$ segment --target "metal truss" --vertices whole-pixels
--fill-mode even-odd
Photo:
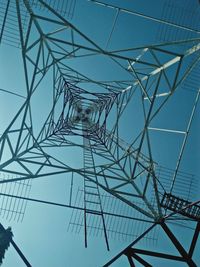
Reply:
[[[111,264],[115,262],[118,258],[122,256],[126,256],[129,263],[131,267],[136,266],[135,263],[138,262],[144,266],[154,266],[151,263],[152,257],[160,259],[157,263],[158,265],[163,259],[168,260],[168,264],[172,263],[173,264],[180,262],[182,262],[192,267],[199,266],[193,261],[193,256],[197,242],[200,230],[199,215],[195,221],[195,226],[193,235],[188,251],[182,245],[174,234],[170,229],[166,223],[168,218],[174,214],[167,215],[163,220],[154,224],[145,231],[140,237],[135,240],[115,257],[110,261],[103,267],[111,266]],[[158,225],[162,229],[164,234],[168,237],[169,245],[173,244],[175,250],[175,254],[169,254],[165,252],[159,252],[151,250],[146,250],[134,248],[134,247],[140,240],[142,238],[155,227]],[[194,205],[199,203],[200,201],[196,203],[190,203],[180,210],[183,212],[189,208],[190,209],[194,207]],[[147,260],[142,257],[149,256]],[[177,255],[177,251],[178,253],[180,255]]]
[[[71,3],[68,11],[61,12],[59,6],[52,5],[50,1],[22,1],[6,1],[0,36],[0,42],[7,40],[6,26],[8,26],[11,7],[14,11],[18,26],[14,29],[18,32],[25,83],[25,87],[22,104],[4,129],[0,137],[0,170],[3,178],[0,182],[1,187],[10,185],[10,189],[1,190],[0,196],[7,202],[8,216],[20,213],[24,214],[27,201],[35,202],[72,208],[82,212],[84,220],[85,246],[88,247],[88,227],[89,215],[99,217],[107,248],[109,249],[108,234],[106,216],[122,217],[129,218],[117,212],[106,212],[102,200],[102,191],[121,201],[136,213],[142,214],[143,218],[137,219],[144,222],[148,229],[112,260],[104,266],[110,265],[125,254],[131,266],[135,266],[135,260],[145,266],[152,266],[147,260],[142,258],[145,255],[183,262],[191,266],[197,266],[192,258],[199,232],[199,202],[190,201],[173,195],[180,177],[180,167],[197,107],[200,93],[199,88],[195,93],[191,106],[185,129],[181,130],[155,126],[163,111],[199,62],[200,56],[200,47],[199,38],[195,38],[119,49],[108,49],[120,13],[124,13],[145,18],[152,21],[198,34],[198,30],[159,19],[98,1],[90,1],[107,8],[113,8],[116,12],[111,31],[106,43],[105,49],[70,22],[75,5]],[[58,203],[29,197],[31,183],[35,180],[62,174],[70,174],[77,176],[83,180],[84,206],[72,205],[71,200],[69,204]],[[169,186],[166,190],[159,176],[158,169],[162,167],[155,161],[152,146],[152,135],[156,132],[169,133],[176,136],[181,136],[177,161],[173,172],[170,176]],[[93,78],[79,70],[79,61],[85,58],[89,59],[99,57],[108,61],[111,66],[118,66],[125,77],[114,80],[107,80],[102,77]],[[160,227],[180,254],[180,256],[134,248],[135,244],[155,227]],[[175,220],[184,220],[184,216],[197,223],[188,253],[184,248],[167,225],[171,218]],[[134,96],[138,98],[136,105],[141,107],[140,125],[132,138],[127,143],[121,136],[121,123],[130,105],[133,105]],[[74,147],[78,148],[83,158],[83,164],[79,167],[70,166],[64,154],[58,153],[62,147],[68,152]],[[44,107],[41,107],[41,118],[35,115],[35,98],[39,97],[39,91],[44,98]],[[26,265],[30,266],[26,259],[19,253]],[[21,192],[16,189],[18,185],[25,189]],[[183,48],[183,44],[187,44],[187,49]],[[179,216],[174,219],[174,214]],[[136,219],[132,215],[130,219]]]

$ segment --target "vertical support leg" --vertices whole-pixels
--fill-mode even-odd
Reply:
[[[147,267],[154,267],[151,265],[139,256],[135,254],[133,254],[132,257],[133,257],[144,266]]]
[[[135,267],[135,265],[131,256],[130,255],[126,255],[130,265],[130,267]]]
[[[185,261],[186,263],[187,261],[188,266],[193,267],[197,267],[197,266],[194,262],[189,256],[189,255],[177,239],[173,234],[166,224],[163,222],[162,221],[161,226],[174,245],[181,255]]]
[[[199,221],[196,226],[196,227],[193,237],[190,247],[189,252],[189,254],[188,254],[191,259],[196,245],[196,241],[197,242],[200,230],[200,221]]]

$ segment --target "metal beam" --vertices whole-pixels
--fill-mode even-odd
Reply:
[[[141,249],[131,248],[129,250],[130,255],[137,253],[135,254],[141,254],[149,256],[161,258],[165,259],[178,261],[182,261],[182,262],[186,260],[179,256],[176,256],[164,253],[157,252],[145,250]]]
[[[79,210],[84,211],[84,208],[83,208],[76,206],[61,203],[50,201],[40,199],[25,197],[14,195],[4,193],[0,193],[0,196],[9,197],[23,200],[37,203],[51,205],[60,207],[76,209]],[[117,217],[127,219],[144,222],[147,223],[152,223],[152,221],[143,219],[141,218],[133,217],[125,215],[117,214],[104,211],[104,215]],[[88,209],[89,212],[91,212],[93,211]]]
[[[144,266],[147,267],[154,267],[146,261],[136,254],[133,253],[132,256],[134,258]]]
[[[161,224],[160,224],[163,229],[178,251],[185,260],[185,262],[187,262],[190,267],[197,267],[197,266],[186,251],[181,244],[174,235],[165,223],[166,222],[161,222]]]
[[[10,242],[11,243],[17,252],[18,254],[21,258],[27,267],[31,267],[31,265],[26,258],[20,249],[14,241],[12,238]],[[5,231],[6,230],[2,224],[0,222],[0,228],[3,230],[1,231]]]
[[[130,265],[130,267],[135,267],[135,265],[131,256],[127,255],[126,255]]]
[[[174,27],[184,30],[190,31],[191,32],[200,33],[200,31],[195,29],[193,29],[189,27],[180,25],[173,22],[166,21],[162,19],[156,18],[152,16],[146,15],[139,12],[134,11],[127,9],[119,7],[114,5],[108,4],[104,2],[95,0],[90,0],[88,1],[93,2],[100,5],[110,8],[119,10],[125,13],[126,13],[137,16],[143,18],[159,23]]]
[[[113,263],[119,258],[123,255],[126,255],[127,250],[131,247],[133,246],[149,233],[157,224],[158,223],[155,223],[153,224],[145,231],[137,238],[129,245],[123,250],[108,262],[104,265],[103,266],[103,267],[107,267],[111,265]]]
[[[190,258],[192,258],[196,245],[199,235],[200,231],[200,221],[199,221],[196,226],[196,227],[193,237],[190,247],[189,252],[188,254]]]

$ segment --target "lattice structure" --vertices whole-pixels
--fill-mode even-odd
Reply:
[[[1,184],[0,187],[0,200],[1,198],[0,214],[1,218],[5,218],[10,221],[11,220],[22,221],[23,219],[27,204],[27,203],[26,199],[22,199],[29,197],[29,195],[31,188],[31,180],[26,180],[28,181],[18,181],[11,184]],[[13,177],[14,176],[10,175],[1,174],[0,177],[1,181],[6,181],[6,179],[12,179]],[[13,195],[22,198],[16,199],[10,197],[10,195]]]
[[[179,171],[177,174],[177,179],[174,185],[173,193],[177,196],[178,196],[189,201],[192,201],[193,197],[197,195],[198,183],[199,182],[195,179],[194,175],[187,173]],[[159,190],[162,196],[164,192],[169,192],[170,190],[170,178],[173,176],[174,170],[161,166],[159,166],[156,171],[157,177],[159,177],[159,181],[161,182],[162,186],[159,186]]]
[[[63,16],[69,18],[67,19],[72,19],[74,14],[76,4],[76,0],[59,0],[57,1],[45,0],[45,4],[46,3],[52,8],[57,11],[57,12]],[[29,2],[31,3],[31,5],[43,10],[44,10],[44,6],[37,0],[33,0]]]
[[[105,139],[105,133],[106,119],[113,104],[116,98],[116,94],[109,94],[91,93],[84,90],[76,86],[66,83],[63,89],[64,91],[64,102],[62,112],[57,122],[51,120],[50,124],[54,125],[52,131],[53,135],[57,136],[72,135],[77,135],[87,137],[87,138],[98,142],[98,138],[102,138]]]
[[[162,13],[162,19],[166,20],[170,22],[175,22],[180,25],[194,29],[198,29],[200,25],[199,21],[200,15],[198,9],[196,9],[194,5],[192,5],[191,1],[186,1],[186,3],[183,7],[181,4],[181,1],[173,2],[175,1],[166,1],[163,8]],[[160,41],[168,41],[166,42],[172,41],[185,40],[199,37],[197,33],[190,31],[185,31],[179,28],[175,30],[170,27],[166,25],[160,25],[157,35],[157,39]],[[199,64],[194,69],[190,76],[185,80],[183,87],[187,90],[198,90],[200,81],[199,78]],[[188,43],[183,44],[184,49],[188,48]]]
[[[199,220],[200,218],[200,206],[193,204],[195,205],[190,206],[192,203],[185,200],[177,197],[171,194],[169,194],[165,193],[161,202],[161,206],[165,208],[175,212],[175,213],[179,213],[187,217],[191,218],[195,220]]]
[[[20,84],[20,88],[24,88],[19,105],[10,120],[0,124],[1,133],[0,140],[0,170],[3,178],[0,182],[2,190],[2,211],[8,219],[19,213],[18,219],[24,212],[27,201],[74,209],[69,224],[69,230],[77,232],[83,231],[85,247],[90,247],[89,238],[102,232],[108,251],[111,237],[136,238],[116,256],[104,266],[109,266],[124,255],[130,266],[135,266],[134,260],[146,266],[153,266],[143,255],[185,263],[189,266],[197,266],[193,256],[199,233],[199,200],[194,200],[193,188],[196,184],[194,176],[182,171],[182,162],[198,105],[200,90],[180,90],[194,69],[199,66],[200,54],[199,38],[192,38],[200,33],[199,29],[181,21],[166,18],[164,13],[162,18],[139,12],[130,4],[120,3],[120,6],[93,0],[80,4],[79,12],[90,9],[94,12],[93,23],[83,25],[79,17],[73,21],[73,17],[76,1],[45,1],[44,0],[2,1],[1,32],[0,41],[20,47],[20,61],[24,78],[17,77]],[[127,16],[127,25],[135,24],[135,18],[146,20],[150,28],[147,36],[155,31],[151,23],[156,23],[171,28],[178,29],[177,35],[181,32],[191,32],[193,36],[185,35],[183,39],[172,39],[155,44],[151,41],[139,43],[135,38],[129,43],[129,38],[133,35],[130,26],[128,37],[121,38],[125,31],[120,22]],[[31,181],[67,176],[67,187],[69,194],[69,203],[29,197]],[[160,235],[158,241],[162,242],[167,235],[169,244],[175,247],[175,252],[157,252],[134,247],[143,239],[154,240],[158,228]],[[188,230],[193,238],[189,243],[190,247],[187,251],[176,236],[176,231],[170,229],[169,225],[183,220],[185,215],[190,222],[190,226],[181,224],[185,231]],[[99,27],[95,24],[99,17],[101,23],[105,13],[109,26]],[[180,111],[177,103],[183,96],[187,103],[187,108]],[[31,265],[13,241],[13,245],[26,265]],[[92,27],[101,32],[91,36]],[[74,190],[78,192],[75,202],[73,194]],[[8,90],[1,90],[5,92],[20,97]],[[168,162],[164,168],[162,160]],[[60,198],[62,187],[57,194]],[[168,140],[167,133],[173,138]],[[112,206],[111,201],[116,205],[116,209]],[[12,102],[9,95],[8,103]],[[129,208],[125,213],[125,206]]]
[[[133,239],[139,237],[140,233],[144,231],[148,224],[145,216],[139,213],[136,215],[133,209],[116,198],[105,193],[100,196],[101,200],[103,209],[103,213],[105,217],[106,230],[109,240],[113,239],[120,242],[126,241],[131,242]],[[67,230],[75,234],[84,234],[84,228],[83,211],[79,210],[73,210]],[[88,218],[88,236],[95,236],[101,238],[104,236],[104,231],[102,223],[99,217],[90,215]],[[147,236],[142,240],[146,246],[147,245],[156,246],[158,236],[155,228],[154,231]],[[76,192],[74,202],[74,206],[83,207],[84,199],[84,190],[80,189]],[[90,196],[91,203],[90,204],[90,208],[91,214],[96,212],[96,205],[93,203],[94,197]],[[137,204],[142,207],[140,203]]]
[[[16,12],[16,8],[15,1],[13,0],[2,0],[0,4],[1,15],[0,18],[0,29],[1,27],[0,36],[0,43],[2,42],[9,45],[17,47],[21,47],[21,43],[20,38],[18,27],[18,17]],[[47,0],[46,3],[48,4],[55,10],[61,14],[65,17],[72,19],[74,12],[76,4],[76,0],[61,0],[55,1]],[[28,17],[27,10],[23,8],[23,4],[21,2],[21,13],[22,29],[25,33],[27,31],[28,23]],[[44,7],[36,0],[31,0],[30,3],[31,6],[35,7],[39,10],[44,10]]]

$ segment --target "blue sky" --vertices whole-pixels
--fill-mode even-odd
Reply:
[[[42,267],[66,266],[73,267],[79,266],[94,267],[102,266],[130,243],[133,237],[111,233],[112,227],[117,230],[137,235],[145,230],[148,224],[128,221],[118,219],[107,221],[110,237],[109,241],[111,250],[107,252],[104,239],[99,232],[91,228],[88,238],[88,248],[84,249],[84,239],[83,226],[78,228],[69,227],[69,223],[82,222],[80,218],[84,214],[80,212],[73,214],[71,209],[31,202],[27,202],[24,216],[19,216],[19,223],[13,212],[2,210],[7,200],[7,207],[18,209],[9,198],[1,197],[1,222],[5,227],[12,226],[15,241],[33,266]],[[77,0],[74,17],[69,20],[72,25],[100,47],[110,52],[159,43],[199,37],[197,33],[169,26],[164,26],[152,20],[120,11],[115,22],[116,9],[97,5],[89,1]],[[127,71],[129,62],[124,58],[137,58],[143,49],[115,52],[113,58],[101,53],[93,54],[96,47],[74,30],[74,41],[80,45],[89,47],[91,51],[80,50],[76,52],[76,57],[71,57],[59,62],[64,78],[70,80],[69,76],[74,74],[73,69],[90,79],[90,81],[82,81],[76,85],[89,92],[102,93],[108,91],[97,85],[99,81],[118,87],[118,92],[130,87],[135,92],[129,102],[121,100],[126,107],[119,121],[119,135],[126,143],[131,144],[144,127],[144,118],[141,97],[141,87],[134,85],[137,80],[133,74]],[[169,176],[160,175],[159,179],[168,189],[178,158],[183,140],[183,134],[154,130],[159,128],[184,132],[187,127],[199,86],[198,71],[199,67],[198,63],[150,124],[149,134],[153,159],[156,165],[171,169],[163,172]],[[16,93],[20,96],[7,93],[1,90],[0,106],[1,134],[3,134],[6,128],[25,101],[27,94],[21,50],[6,44],[9,33],[5,31],[3,41],[0,48],[0,88]],[[185,27],[192,28],[199,30],[198,20],[200,11],[198,1],[181,0],[171,1],[143,1],[103,1],[109,4],[157,18],[167,18],[173,23],[181,24]],[[198,200],[199,192],[198,186],[199,160],[199,119],[197,115],[199,111],[199,106],[197,106],[180,166],[173,192],[180,195],[188,193],[189,179],[193,179],[189,200],[194,201]],[[20,194],[20,189],[22,196],[30,186],[30,197],[61,203],[69,204],[70,195],[71,173],[67,172],[57,175],[47,176],[29,181],[17,188],[18,184],[2,185],[1,192]],[[57,79],[57,83],[53,84],[54,69],[50,68],[31,98],[32,125],[28,115],[25,123],[33,126],[34,136],[37,137],[49,114],[52,107],[52,100],[55,88],[60,86]],[[79,169],[83,167],[83,151],[78,147],[59,147],[53,149],[45,147],[45,151],[71,168]],[[144,240],[138,247],[148,249],[174,251],[158,229],[151,237],[157,239],[157,246],[155,241]],[[83,188],[83,177],[75,172],[72,202],[76,205],[83,207],[83,196],[80,192]],[[174,57],[161,51],[155,51],[156,59],[149,51],[142,56],[140,60],[156,64],[156,60],[160,60],[159,65],[170,60]],[[10,247],[6,254],[3,266],[25,266],[14,249]],[[191,235],[191,230],[168,223],[177,234],[184,246],[188,246],[187,242]],[[19,178],[16,172],[22,172],[22,167],[15,163],[11,163],[7,168],[12,174],[3,169],[0,177],[4,179]],[[195,43],[173,45],[162,48],[174,52],[183,53]],[[154,68],[137,63],[134,66],[140,78],[151,72]],[[185,58],[179,75],[181,76],[198,56],[198,52]],[[107,129],[111,130],[116,120],[116,112],[117,108],[115,102],[107,120]],[[56,26],[49,22],[38,20],[44,33],[56,30]],[[70,26],[56,34],[58,38],[71,41],[71,35]],[[165,71],[171,85],[177,69],[177,63]],[[59,117],[63,107],[63,92],[55,108],[55,118]],[[31,30],[30,43],[36,41],[39,35],[34,25]],[[159,93],[165,93],[168,85],[163,77],[159,86]],[[9,147],[4,146],[2,163],[10,158]],[[153,92],[157,75],[149,78],[149,82],[153,84],[149,89],[149,96]],[[56,18],[51,14],[34,7],[35,12],[40,15]],[[26,54],[35,61],[38,45]],[[11,129],[18,129],[22,120],[22,115],[19,115]],[[127,266],[127,260],[122,258],[112,266]],[[125,204],[116,202],[115,206],[123,213],[126,212]],[[32,64],[27,61],[28,77],[30,81],[33,69]],[[55,51],[61,49],[52,42],[48,42],[54,51],[54,56],[60,57]],[[132,215],[142,219],[147,217],[129,208]],[[71,141],[82,144],[82,138],[66,137]],[[95,156],[96,164],[107,164],[101,157]],[[153,108],[155,112],[164,98],[160,97]],[[148,157],[147,140],[141,150]],[[26,167],[34,173],[37,168],[30,164]],[[98,226],[97,220],[91,219],[90,223],[94,226]],[[44,59],[48,58],[47,49],[44,48]],[[109,202],[105,203],[105,209],[111,209]],[[140,189],[144,185],[142,180],[138,182]],[[159,261],[155,261],[153,266],[161,266]],[[195,255],[196,263],[200,262],[199,256]],[[65,49],[70,52],[72,47],[67,45]],[[148,100],[143,104],[148,111]],[[39,73],[36,78],[35,84],[41,77]],[[140,142],[135,142],[133,147],[138,147]],[[167,262],[162,262],[162,266],[169,266]],[[77,203],[76,194],[81,197]],[[148,194],[149,202],[152,186]],[[16,142],[14,134],[11,141]],[[42,66],[42,59],[38,65]],[[114,20],[116,25],[112,28]],[[89,53],[93,55],[82,56]],[[103,196],[103,190],[99,190]],[[134,198],[133,203],[138,202]]]

